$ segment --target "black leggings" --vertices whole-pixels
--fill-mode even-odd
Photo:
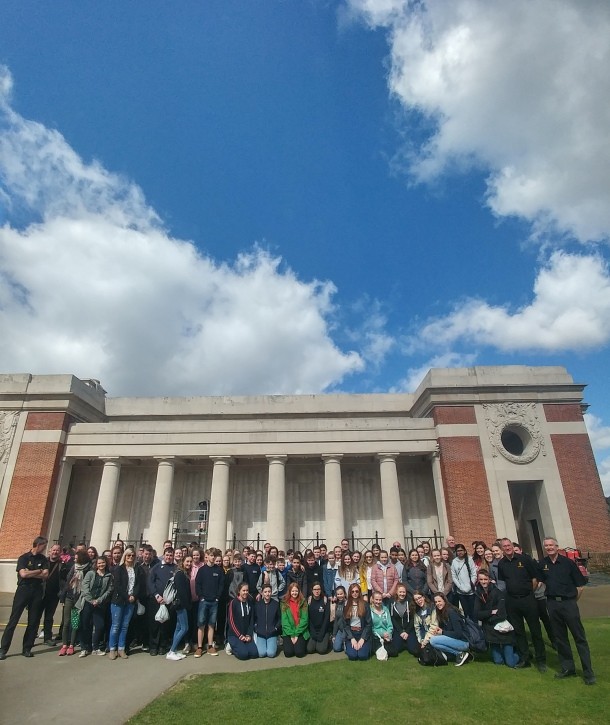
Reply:
[[[285,657],[289,658],[292,657],[303,658],[307,653],[307,643],[303,636],[299,635],[296,642],[294,644],[289,636],[283,636],[283,649]]]

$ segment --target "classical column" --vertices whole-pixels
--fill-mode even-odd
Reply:
[[[445,501],[444,488],[440,463],[440,454],[438,450],[430,454],[437,507],[440,531],[444,538],[450,533],[449,529],[446,505]]]
[[[70,484],[74,460],[73,458],[63,457],[59,476],[59,480],[53,505],[53,514],[52,512],[48,536],[50,543],[60,539],[61,532],[61,526],[65,510],[66,502]]]
[[[230,466],[235,460],[228,456],[216,456],[210,458],[214,462],[211,491],[207,544],[224,550],[226,546],[228,507],[229,481]]]
[[[396,462],[397,453],[382,453],[377,456],[380,462],[380,470],[382,505],[384,524],[384,536],[386,545],[390,546],[393,541],[404,541],[404,529],[399,492]]]
[[[325,531],[326,543],[329,549],[339,544],[345,535],[342,488],[341,465],[342,454],[332,455],[323,455],[325,480]]]
[[[269,463],[268,478],[267,530],[266,535],[266,540],[284,550],[286,546],[285,527],[285,473],[286,455],[267,455],[266,457]]]
[[[158,461],[158,465],[150,524],[148,532],[148,542],[161,553],[163,541],[169,537],[174,471],[174,456],[163,457],[153,457]]]
[[[111,539],[114,508],[119,479],[121,465],[119,457],[103,458],[104,464],[101,480],[90,543],[97,547],[100,551],[108,547]]]

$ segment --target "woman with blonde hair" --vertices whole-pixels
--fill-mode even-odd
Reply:
[[[115,660],[118,656],[122,659],[129,659],[125,650],[128,627],[137,603],[146,597],[146,577],[141,567],[135,567],[135,549],[127,548],[123,553],[120,564],[113,571],[113,591],[111,603],[111,627],[109,639],[109,660]]]
[[[361,590],[366,601],[370,601],[372,592],[371,575],[374,563],[375,563],[373,554],[371,550],[366,550],[361,560],[359,570],[359,582]]]

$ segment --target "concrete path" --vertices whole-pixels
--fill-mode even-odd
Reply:
[[[136,649],[127,661],[110,661],[108,657],[91,656],[81,659],[76,656],[58,658],[58,649],[37,645],[34,650],[35,657],[29,660],[21,656],[21,644],[24,630],[21,625],[16,631],[8,658],[0,664],[0,725],[20,723],[54,723],[64,725],[80,725],[88,720],[104,722],[104,725],[121,725],[156,697],[182,679],[191,675],[227,672],[232,673],[281,667],[303,666],[345,657],[331,653],[327,656],[311,655],[299,661],[287,660],[281,655],[272,660],[257,660],[250,662],[240,662],[222,651],[217,658],[206,654],[198,660],[191,656],[179,662],[168,661],[162,656],[153,657]],[[610,585],[588,587],[583,594],[579,605],[583,617],[610,617]],[[10,612],[12,594],[0,593],[0,629],[4,628]]]

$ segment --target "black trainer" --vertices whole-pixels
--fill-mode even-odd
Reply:
[[[559,679],[557,680],[565,679],[571,677],[575,677],[577,672],[573,671],[568,671],[562,670],[554,675],[554,679]]]
[[[34,654],[32,653],[30,649],[24,649],[22,653],[23,656],[29,658],[35,657],[34,656]]]
[[[0,649],[0,660],[4,660],[7,658],[7,654],[4,650]]]

